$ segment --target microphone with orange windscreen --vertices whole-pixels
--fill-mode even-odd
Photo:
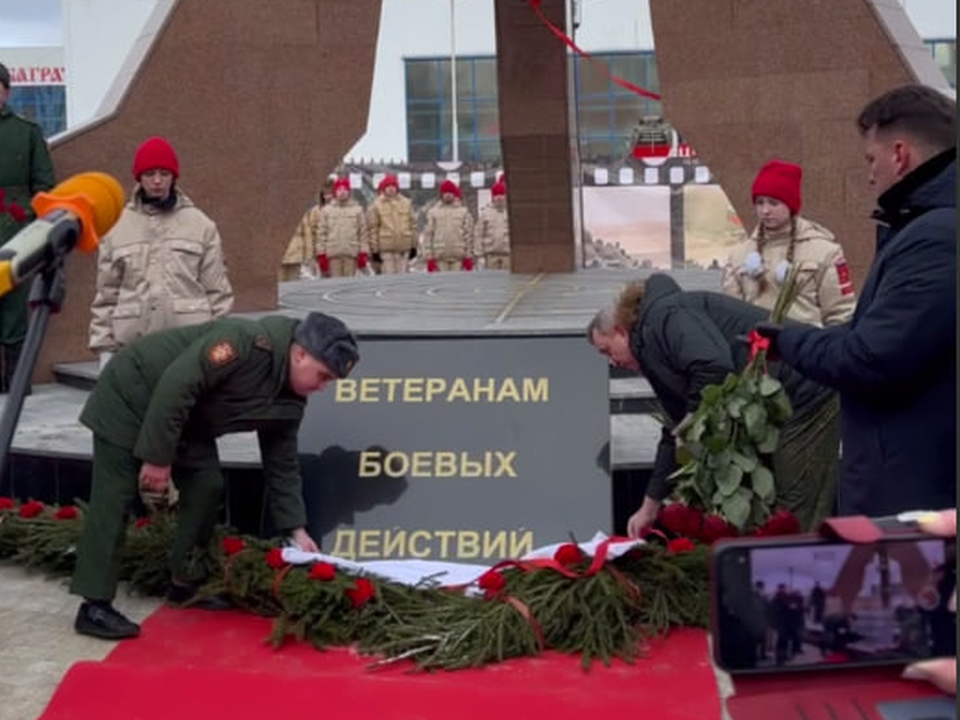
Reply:
[[[36,194],[31,203],[37,215],[37,219],[25,227],[0,249],[0,297],[6,294],[71,251],[75,247],[85,252],[93,252],[97,247],[101,236],[110,230],[120,217],[124,203],[124,193],[118,181],[106,173],[88,172],[72,176],[49,191]]]

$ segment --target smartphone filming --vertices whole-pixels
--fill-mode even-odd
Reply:
[[[712,624],[716,664],[732,674],[788,672],[909,663],[928,658],[956,655],[956,555],[955,540],[912,534],[889,537],[875,544],[855,545],[812,537],[740,539],[716,544],[712,561],[713,587]]]

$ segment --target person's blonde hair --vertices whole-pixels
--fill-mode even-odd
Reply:
[[[786,255],[786,262],[792,265],[795,255],[795,249],[797,241],[797,215],[791,212],[790,219],[790,237]],[[759,223],[757,229],[757,236],[756,245],[758,253],[763,256],[764,249],[767,242],[767,237],[765,228],[762,223]],[[765,292],[770,286],[764,273],[757,280],[761,292]]]
[[[599,310],[588,325],[586,333],[588,341],[592,344],[594,332],[598,332],[602,335],[610,335],[617,327],[629,332],[637,322],[639,314],[639,305],[645,295],[645,281],[639,280],[631,283],[623,289],[615,302],[610,305]]]

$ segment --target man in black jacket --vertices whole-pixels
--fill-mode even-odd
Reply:
[[[643,373],[673,425],[699,408],[702,392],[708,385],[721,384],[729,373],[741,373],[749,360],[749,349],[742,339],[768,314],[766,310],[720,293],[683,291],[669,275],[657,274],[627,286],[614,306],[599,311],[587,329],[588,340],[615,365]],[[794,412],[783,427],[773,461],[778,504],[794,513],[804,529],[811,529],[833,511],[839,446],[839,408],[835,393],[811,381],[781,363],[771,363],[770,374],[782,382]],[[627,532],[635,538],[654,521],[663,500],[673,491],[669,477],[677,468],[676,441],[671,428],[664,428],[643,504],[629,520]]]
[[[782,359],[807,377],[840,391],[843,458],[838,500],[840,514],[886,515],[914,509],[937,509],[956,506],[957,284],[956,173],[956,104],[935,90],[920,86],[905,86],[889,92],[868,104],[857,118],[869,167],[869,182],[878,194],[875,218],[879,223],[875,258],[850,323],[830,328],[758,326],[758,331],[769,337]]]

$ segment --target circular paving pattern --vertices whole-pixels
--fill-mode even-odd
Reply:
[[[519,334],[551,332],[581,332],[597,310],[613,300],[624,285],[632,280],[648,276],[650,271],[592,269],[565,274],[518,275],[500,271],[429,273],[308,280],[281,283],[279,290],[280,307],[293,312],[322,311],[339,317],[358,332],[380,334],[496,333]],[[681,286],[690,290],[720,290],[720,272],[705,270],[680,270],[671,273]]]

